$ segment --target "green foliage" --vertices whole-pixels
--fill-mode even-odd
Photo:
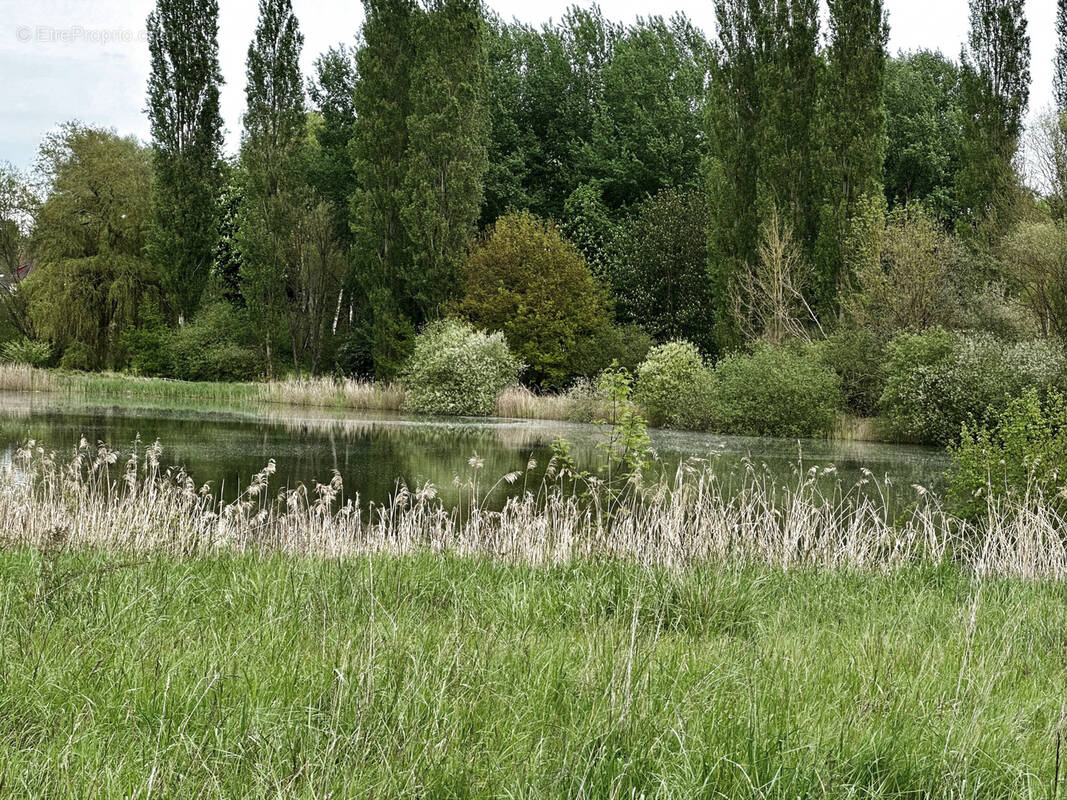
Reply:
[[[173,332],[166,325],[162,315],[157,309],[148,308],[142,311],[142,324],[137,328],[129,330],[123,335],[123,344],[128,356],[128,367],[134,374],[151,377],[168,377],[172,375],[174,367],[171,346]]]
[[[819,358],[841,378],[842,397],[845,410],[860,417],[874,417],[878,411],[878,405],[885,388],[886,379],[884,363],[885,355],[885,342],[870,329],[842,326],[815,346]]]
[[[1053,76],[1055,107],[1061,114],[1067,112],[1067,0],[1057,0],[1056,31],[1057,42]]]
[[[892,206],[920,201],[941,221],[951,224],[960,212],[955,193],[955,176],[959,167],[961,130],[963,123],[960,93],[960,71],[958,66],[939,52],[920,50],[887,61],[886,88],[887,146],[884,173],[886,198]]]
[[[643,408],[651,424],[659,426],[688,428],[701,427],[699,413],[707,408],[706,398],[711,388],[713,377],[699,350],[689,342],[673,341],[654,348],[643,363],[638,367],[636,400]]]
[[[517,379],[522,364],[511,354],[503,335],[498,332],[488,334],[474,329],[470,324],[455,320],[445,320],[429,324],[415,339],[413,353],[402,374],[405,391],[404,409],[418,413],[453,415],[488,416],[493,413],[497,394]]]
[[[150,63],[147,109],[152,134],[155,194],[154,217],[148,243],[149,257],[161,273],[179,314],[190,319],[196,310],[213,265],[219,225],[218,205],[223,182],[220,160],[222,141],[222,122],[219,97],[222,78],[218,60],[218,0],[158,0],[146,23]]]
[[[714,332],[708,322],[716,310],[707,273],[707,202],[702,191],[666,189],[638,205],[623,227],[616,243],[616,262],[609,274],[621,317],[642,325],[658,343],[680,338],[696,343],[705,353],[715,352]]]
[[[827,435],[832,429],[838,412],[842,407],[841,382],[835,373],[823,364],[812,351],[762,345],[750,354],[739,353],[728,355],[715,368],[713,427],[718,431],[735,435],[807,438]]]
[[[618,500],[619,484],[639,485],[652,457],[651,443],[647,431],[646,423],[632,397],[632,380],[628,371],[613,365],[600,374],[598,381],[598,389],[601,396],[605,398],[608,417],[593,422],[607,434],[596,445],[606,459],[601,468],[608,490],[615,492]]]
[[[480,5],[470,0],[439,0],[425,8],[408,0],[368,0],[360,47],[356,54],[355,121],[352,152],[356,185],[351,204],[356,280],[370,303],[374,348],[384,358],[378,374],[392,373],[398,355],[404,352],[407,333],[436,314],[441,305],[456,294],[456,272],[480,212],[486,166],[486,134],[484,28]]]
[[[169,339],[173,364],[173,377],[190,381],[249,381],[263,374],[262,362],[253,345],[255,336],[247,315],[224,302],[215,302],[204,307],[193,321],[175,331]]]
[[[82,341],[72,341],[65,350],[60,360],[60,367],[67,370],[82,371],[92,371],[100,366],[92,349]]]
[[[408,99],[410,105],[402,192],[405,200],[399,214],[411,245],[404,299],[414,300],[418,312],[416,323],[428,318],[456,294],[458,267],[476,227],[483,199],[483,180],[487,168],[486,139],[484,25],[480,0],[432,0],[414,28],[414,53]]]
[[[989,501],[1003,499],[1041,501],[1063,507],[1067,497],[1067,400],[1056,390],[1044,396],[1031,387],[1018,397],[992,412],[987,422],[979,427],[965,425],[959,442],[950,447],[954,463],[951,482],[950,495],[955,511],[966,518],[979,518],[987,510]]]
[[[836,308],[842,282],[847,279],[847,252],[843,249],[849,225],[866,199],[883,195],[882,182],[886,125],[884,95],[888,25],[881,0],[829,0],[829,42],[820,116],[823,151],[820,156],[823,177],[821,218],[817,244],[812,260],[815,272],[814,304],[822,316]]]
[[[152,213],[152,172],[149,152],[132,139],[119,137],[111,132],[69,124],[47,138],[41,148],[40,167],[47,184],[47,195],[36,216],[32,244],[39,266],[19,285],[26,299],[29,318],[37,335],[64,351],[79,342],[79,363],[89,367],[122,367],[125,363],[123,334],[142,325],[141,309],[162,303],[163,288],[158,269],[142,256]]]
[[[51,345],[47,342],[33,340],[24,337],[19,339],[6,342],[0,346],[0,361],[6,363],[23,364],[36,367],[45,367],[50,363],[53,355]]]
[[[936,328],[921,334],[901,334],[888,345],[886,362],[887,384],[881,403],[882,410],[896,434],[909,440],[933,444],[948,444],[958,439],[962,426],[982,424],[989,410],[1020,396],[1029,388],[1041,392],[1062,382],[1065,361],[1063,350],[1047,342],[1036,341],[1013,344],[1005,343],[988,334],[960,335]]]
[[[590,344],[602,341],[612,322],[605,295],[574,245],[564,239],[555,225],[539,220],[528,213],[503,216],[472,249],[462,269],[466,292],[456,310],[480,328],[502,331],[514,353],[527,365],[526,378],[543,387],[562,387],[577,376],[595,374],[603,365],[591,363]]]
[[[703,152],[703,112],[708,75],[709,45],[699,30],[683,15],[643,18],[628,27],[607,20],[599,8],[570,8],[559,21],[539,28],[492,20],[487,48],[489,56],[490,165],[483,222],[488,223],[511,209],[527,209],[544,218],[569,219],[564,204],[578,202],[575,192],[592,185],[611,220],[617,222],[625,209],[666,187],[695,185]],[[595,271],[598,266],[581,235],[568,229]]]
[[[1004,278],[1012,283],[1038,323],[1044,335],[1055,335],[1062,341],[1067,341],[1067,226],[1046,221],[1020,223],[1001,242]]]
[[[1003,232],[1010,226],[1019,186],[1013,163],[1017,153],[1029,99],[1031,54],[1024,0],[970,0],[970,29],[968,42],[962,53],[962,82],[963,134],[961,142],[961,168],[957,177],[957,192],[961,205],[969,211],[971,225],[993,234]]]
[[[906,207],[898,207],[886,218],[882,229],[882,217],[878,216],[877,242],[870,257],[854,267],[856,290],[846,301],[845,305],[854,324],[877,332],[887,339],[899,331],[919,331],[936,326],[952,327],[960,315],[959,300],[952,273],[953,241],[922,206],[916,203]]]
[[[356,119],[354,101],[357,79],[354,49],[341,45],[327,50],[314,61],[314,78],[308,84],[309,93],[320,122],[310,127],[315,146],[310,154],[307,180],[316,192],[335,208],[335,235],[346,251],[351,244],[349,199],[356,185],[356,177],[350,153],[350,143],[355,133]]]

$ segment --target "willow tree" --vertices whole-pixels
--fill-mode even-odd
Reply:
[[[38,268],[24,281],[34,330],[63,352],[63,365],[79,368],[123,367],[125,358],[124,334],[137,328],[145,314],[158,309],[162,291],[158,271],[143,256],[152,210],[151,153],[132,138],[121,138],[112,132],[70,124],[45,139],[39,158],[39,169],[48,193],[37,213],[30,246]]]

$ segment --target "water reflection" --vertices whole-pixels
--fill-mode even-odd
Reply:
[[[164,444],[164,463],[184,466],[200,482],[207,481],[231,498],[271,457],[277,462],[276,488],[330,478],[334,469],[342,475],[347,493],[358,492],[363,500],[384,501],[401,481],[411,487],[433,482],[447,502],[455,502],[466,490],[456,486],[472,476],[471,457],[476,454],[484,463],[479,475],[490,483],[508,472],[525,469],[532,458],[538,465],[527,478],[539,482],[557,436],[569,440],[577,463],[592,470],[598,462],[598,430],[589,425],[521,420],[413,419],[387,414],[358,414],[289,407],[235,408],[173,403],[74,401],[59,396],[0,393],[0,463],[9,460],[15,448],[31,437],[50,449],[67,450],[83,437],[127,451],[138,436],[145,443],[158,439]],[[653,430],[652,441],[658,456],[656,468],[672,475],[683,458],[702,458],[726,481],[746,470],[745,460],[782,483],[794,482],[797,465],[837,468],[824,480],[839,481],[845,489],[874,475],[876,492],[889,477],[888,491],[902,504],[914,497],[913,483],[937,491],[942,485],[948,460],[942,452],[925,448],[877,444],[744,438]]]

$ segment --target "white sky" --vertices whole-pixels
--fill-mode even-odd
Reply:
[[[0,159],[22,168],[31,166],[42,135],[60,123],[74,119],[148,139],[148,123],[143,113],[148,67],[145,20],[154,0],[0,0]],[[891,26],[890,51],[931,48],[956,58],[967,31],[967,0],[886,0]],[[256,24],[257,0],[220,0],[220,58],[224,80],[222,107],[230,150],[237,145],[243,103],[245,54]],[[292,0],[305,36],[303,70],[309,74],[315,57],[331,45],[352,41],[362,20],[362,4],[356,0]],[[1031,113],[1044,109],[1051,102],[1052,64],[1055,44],[1054,23],[1056,0],[1026,0],[1032,46]],[[652,5],[648,0],[602,0],[601,6],[607,17],[628,22],[650,10],[665,15],[681,10],[711,35],[713,24],[712,0],[672,0]],[[538,23],[561,14],[572,0],[488,0],[489,6],[503,17]]]

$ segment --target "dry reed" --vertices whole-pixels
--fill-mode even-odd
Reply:
[[[352,379],[310,378],[278,381],[263,384],[259,399],[265,402],[280,404],[337,407],[359,410],[394,411],[401,409],[405,394],[400,384]]]
[[[508,500],[499,512],[482,503],[485,492],[476,478],[469,481],[470,496],[462,511],[444,505],[431,485],[412,490],[402,487],[388,504],[363,506],[357,498],[345,498],[339,475],[327,483],[271,494],[272,461],[234,502],[219,502],[181,470],[161,470],[159,443],[119,465],[117,452],[83,443],[64,461],[30,443],[0,475],[0,540],[10,546],[63,546],[205,555],[221,551],[268,551],[336,557],[375,553],[402,554],[429,551],[540,565],[609,558],[674,569],[702,563],[755,563],[783,568],[891,570],[915,564],[958,564],[979,574],[1044,579],[1067,578],[1066,520],[1046,505],[992,506],[983,524],[971,524],[954,517],[921,490],[914,511],[896,520],[883,503],[855,493],[826,495],[818,489],[815,470],[799,473],[796,484],[783,489],[752,469],[738,486],[726,487],[711,474],[685,464],[673,484],[651,487],[603,513],[594,501],[549,482]],[[523,474],[513,473],[500,480],[519,481]]]

